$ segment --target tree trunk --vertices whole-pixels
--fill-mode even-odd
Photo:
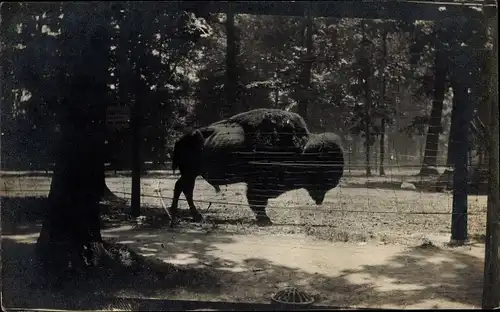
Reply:
[[[385,176],[384,162],[385,154],[385,133],[386,129],[385,120],[386,119],[382,118],[381,123],[381,127],[380,142],[379,147],[380,145],[380,162],[379,173],[381,176]]]
[[[473,92],[470,94],[471,87],[476,83],[474,75],[470,76],[471,67],[475,65],[471,60],[472,56],[467,55],[467,50],[456,56],[457,65],[454,70],[454,75],[451,80],[454,94],[453,98],[455,115],[452,119],[452,127],[450,133],[452,140],[452,157],[450,157],[454,166],[453,183],[453,200],[451,232],[452,236],[452,242],[462,244],[467,238],[467,218],[468,196],[468,183],[469,179],[467,161],[469,149],[469,141],[470,125],[474,111],[474,107],[470,104],[475,102],[476,91],[472,88]]]
[[[95,182],[102,179],[103,167],[103,142],[95,126],[81,125],[68,125],[62,129],[64,136],[61,141],[60,149],[51,184],[48,201],[48,209],[37,244],[37,254],[42,263],[57,268],[63,269],[69,266],[84,266],[90,263],[96,264],[102,253],[102,239],[100,231],[100,218],[99,201],[103,191],[103,185]]]
[[[487,88],[493,70],[490,66],[492,56],[488,53],[484,52],[482,59],[481,81],[480,86],[482,86],[481,95],[479,103],[477,110],[477,117],[483,124],[487,124],[487,120],[491,119],[490,118],[489,103],[489,94]],[[479,139],[477,143],[478,156],[479,160],[478,161],[477,168],[481,170],[483,168],[483,164],[487,163],[488,155],[488,150],[486,142],[483,142]]]
[[[226,82],[224,87],[226,104],[223,110],[223,118],[227,118],[239,112],[240,108],[237,104],[237,88],[238,80],[236,59],[237,55],[236,40],[237,40],[236,33],[234,15],[233,11],[231,9],[231,4],[229,4],[229,8],[226,18],[226,32],[227,36],[226,39],[227,43],[226,48]]]
[[[104,158],[105,121],[107,102],[107,82],[109,63],[109,35],[106,28],[97,26],[87,45],[83,44],[81,56],[74,64],[77,69],[82,69],[82,74],[69,78],[61,77],[61,89],[68,89],[66,96],[56,112],[60,120],[61,136],[48,201],[48,206],[36,247],[37,255],[42,264],[58,269],[96,265],[100,262],[101,256],[108,255],[103,246],[100,230],[100,210],[99,203],[104,191]],[[83,69],[91,67],[93,71],[84,72]]]
[[[371,90],[369,85],[370,71],[370,63],[368,58],[369,56],[365,54],[365,63],[363,67],[363,71],[365,104],[365,162],[366,176],[371,176],[370,154],[371,128],[370,130],[371,122],[371,104]],[[362,29],[363,41],[365,40],[365,36],[364,21],[361,22]]]
[[[351,172],[354,163],[355,166],[357,166],[356,162],[357,160],[357,156],[358,144],[358,140],[357,136],[353,136],[352,142],[351,144],[351,148],[349,152],[349,172]]]
[[[307,124],[308,118],[308,104],[310,100],[310,93],[311,75],[313,59],[313,51],[312,29],[313,19],[311,10],[311,6],[309,4],[307,15],[305,19],[305,37],[304,43],[306,48],[306,52],[305,59],[303,59],[301,76],[300,77],[300,88],[298,106],[298,114],[303,117]]]
[[[437,159],[439,143],[439,135],[442,131],[441,123],[446,83],[446,60],[444,57],[443,52],[438,49],[436,53],[434,67],[434,90],[431,113],[428,130],[426,138],[426,145],[424,158],[420,172],[420,175],[436,175],[440,172],[436,169],[437,164]]]
[[[489,83],[486,85],[489,97],[489,118],[485,119],[488,126],[488,147],[487,145],[489,160],[488,168],[489,173],[487,214],[487,220],[485,246],[484,277],[482,309],[493,309],[500,305],[500,252],[499,248],[500,240],[500,224],[499,175],[499,113],[498,90],[498,40],[493,40],[493,48],[490,61],[488,67],[493,69],[491,74]],[[498,38],[498,14],[493,20],[493,38]]]
[[[458,123],[459,122],[456,110],[457,110],[457,105],[458,99],[454,92],[454,95],[452,101],[452,108],[451,119],[449,135],[448,139],[447,158],[446,166],[450,168],[454,165],[454,161],[453,156],[454,158],[455,136],[453,135],[453,131],[456,131],[457,127],[459,126]]]
[[[380,76],[381,87],[380,94],[380,107],[384,108],[386,104],[385,101],[385,91],[386,87],[385,78],[384,72],[385,72],[387,52],[387,38],[388,32],[385,30],[382,39],[382,54]],[[381,128],[379,145],[380,149],[379,173],[381,176],[385,176],[384,164],[385,150],[385,142],[386,122],[384,116],[381,119]]]
[[[399,170],[400,160],[401,162],[400,155],[400,150],[399,150],[401,145],[400,142],[401,133],[400,132],[401,126],[400,115],[400,111],[401,93],[398,84],[397,89],[397,95],[395,98],[395,115],[396,113],[395,120],[395,128],[393,132],[393,148],[395,155],[396,164],[397,165]]]

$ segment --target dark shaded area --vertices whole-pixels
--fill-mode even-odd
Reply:
[[[1,217],[1,229],[2,235],[16,235],[40,232],[41,223],[44,217],[45,211],[47,207],[47,197],[0,197]]]

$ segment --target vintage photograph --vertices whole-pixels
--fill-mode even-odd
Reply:
[[[350,0],[346,1],[118,1],[2,2],[0,8],[0,119],[1,305],[5,311],[243,311],[365,309],[491,309],[500,307],[500,245],[497,0],[439,1]]]

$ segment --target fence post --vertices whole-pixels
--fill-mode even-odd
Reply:
[[[451,131],[453,146],[452,153],[454,169],[453,182],[453,202],[451,232],[451,243],[461,245],[467,240],[467,217],[468,195],[468,170],[467,166],[468,142],[470,123],[473,113],[474,103],[473,101],[477,98],[472,95],[476,92],[472,88],[473,78],[469,73],[475,71],[473,68],[474,50],[464,48],[454,54],[454,71],[452,74],[452,84],[456,106],[455,122],[452,121],[455,127]],[[473,91],[470,93],[470,86]]]
[[[490,56],[491,74],[487,90],[489,90],[489,102],[490,114],[488,123],[489,129],[488,151],[489,157],[489,180],[488,187],[487,220],[485,247],[484,280],[483,288],[482,309],[491,309],[500,306],[500,220],[499,185],[499,128],[498,77],[498,37],[497,12],[493,21],[493,50]]]
[[[131,119],[132,133],[132,170],[131,203],[131,210],[132,216],[136,217],[140,216],[141,194],[141,166],[142,162],[141,157],[141,143],[142,139],[141,136],[142,114],[141,104],[142,100],[142,93],[140,77],[139,66],[136,61],[134,68],[134,79],[136,79],[134,100]],[[134,26],[136,27],[136,35],[140,24],[138,9],[136,5],[132,4],[132,10]]]

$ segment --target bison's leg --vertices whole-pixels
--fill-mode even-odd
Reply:
[[[193,198],[193,193],[195,185],[196,177],[186,179],[183,191],[189,206],[191,214],[193,218],[193,221],[198,222],[199,222],[203,219],[201,214],[198,211],[194,203]]]
[[[175,226],[174,225],[177,220],[178,201],[181,193],[183,192],[185,182],[184,181],[185,179],[182,175],[177,181],[175,184],[174,191],[174,195],[172,201],[171,207],[170,208],[171,222],[171,226]]]
[[[255,214],[256,215],[257,223],[261,225],[271,225],[272,223],[270,219],[267,214],[265,209],[268,203],[268,199],[266,195],[259,191],[259,189],[249,185],[247,188],[247,192],[246,196],[250,207]]]
[[[181,193],[184,193],[190,209],[191,214],[192,214],[194,221],[198,222],[202,219],[201,215],[197,210],[194,204],[193,199],[193,192],[195,184],[196,177],[186,176],[181,176],[178,180],[175,185],[174,191],[174,195],[170,209],[171,217],[172,217],[171,224],[172,227],[176,223],[177,219],[178,201]]]

